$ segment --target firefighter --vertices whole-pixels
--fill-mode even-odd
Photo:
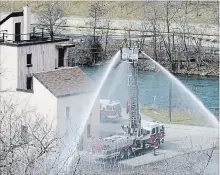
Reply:
[[[157,144],[159,144],[157,140],[155,140],[154,143],[154,156],[156,156],[156,149],[157,149],[159,145]]]

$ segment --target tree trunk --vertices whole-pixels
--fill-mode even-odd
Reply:
[[[197,58],[197,70],[199,71],[200,70],[201,62],[201,39],[199,39],[198,53]]]
[[[197,1],[196,10],[196,15],[199,16],[199,1]]]
[[[108,43],[108,39],[109,29],[109,22],[107,26],[106,37],[105,42],[104,55],[106,58],[106,52]]]
[[[130,30],[128,31],[129,37],[129,47],[131,47],[131,34],[130,33],[131,31]]]
[[[185,3],[185,14],[188,14],[188,1],[186,0]]]
[[[178,58],[178,72],[179,74],[181,69],[180,65],[181,67],[180,61],[180,57],[183,56],[178,54],[177,56],[178,56],[177,60]]]
[[[54,37],[54,35],[53,31],[50,31],[50,36],[52,41]]]
[[[156,25],[156,21],[157,15],[155,7],[154,7],[153,11],[154,9],[154,18],[153,25],[153,29],[154,37],[153,35],[154,43],[154,58],[157,62],[158,61],[157,54],[157,38]]]
[[[167,46],[169,60],[170,62],[170,66],[171,64],[172,65],[172,60],[171,52],[170,43],[170,28],[169,13],[169,3],[167,0],[166,9],[166,20],[167,28],[168,42],[168,46],[167,44],[168,48]],[[172,70],[172,68],[173,67],[171,65],[171,68]]]
[[[156,32],[156,28],[154,25],[153,29],[154,27],[154,34],[153,38],[154,42],[154,57],[155,61],[158,61],[157,56],[157,39]]]
[[[95,8],[95,12],[94,16],[95,14],[94,19],[95,21],[94,22],[93,35],[93,42],[92,46],[95,47],[96,39],[96,30],[97,16],[97,12]],[[93,64],[97,63],[96,62],[95,54],[93,52],[94,48],[92,48],[92,54],[93,60]]]
[[[187,51],[188,51],[185,38],[185,32],[183,37],[184,43],[184,50],[185,50],[184,54],[186,59],[187,65],[186,69],[188,72],[189,68],[189,64],[188,55]]]

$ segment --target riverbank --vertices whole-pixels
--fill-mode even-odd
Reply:
[[[164,54],[157,58],[157,62],[172,73],[176,75],[180,74],[181,75],[189,75],[210,76],[219,76],[219,64],[216,56],[215,55],[215,59],[212,54],[208,55],[205,56],[211,59],[206,62],[204,61],[199,65],[199,67],[197,62],[188,61],[188,63],[184,57],[174,57],[172,63],[167,59],[167,57],[166,53],[162,53]],[[87,47],[85,47],[86,43],[77,43],[76,47],[75,47],[69,51],[70,58],[69,59],[74,63],[78,65],[87,65],[88,60],[89,50],[86,50]],[[119,40],[116,39],[109,41],[106,51],[106,56],[99,55],[104,58],[103,59],[90,66],[92,67],[97,66],[103,66],[107,64],[120,48],[119,47],[119,46],[122,41],[123,40]],[[138,69],[141,71],[153,72],[157,72],[160,71],[155,65],[154,63],[148,59],[147,59],[141,54],[140,53],[139,58],[140,58],[138,62]],[[146,46],[144,50],[143,51],[153,58],[152,49]],[[194,59],[194,60],[198,59],[197,55],[193,56],[193,54],[190,59]],[[179,63],[175,60],[179,59],[180,61]],[[158,54],[162,52],[163,51],[158,51]],[[199,59],[204,59],[204,56]],[[104,48],[104,43],[103,46]]]
[[[165,68],[169,70],[172,74],[177,75],[187,75],[191,76],[195,75],[200,76],[215,77],[219,77],[219,69],[215,67],[217,66],[212,66],[215,68],[211,68],[207,69],[203,67],[202,66],[200,70],[197,70],[197,68],[192,68],[190,70],[187,70],[183,69],[179,71],[170,71],[168,65],[163,65]],[[157,72],[161,70],[156,69],[156,67],[151,64],[153,63],[149,63],[145,62],[147,61],[143,62],[142,59],[138,65],[138,69],[141,71],[152,72]],[[90,67],[100,66],[104,66],[109,63],[110,59],[108,59],[96,63]],[[195,67],[195,65],[193,65],[191,64],[192,67],[194,66]],[[159,63],[161,64],[160,61]]]

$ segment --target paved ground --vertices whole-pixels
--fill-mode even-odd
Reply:
[[[144,174],[158,174],[158,172],[165,171],[169,174],[180,174],[184,172],[183,174],[192,174],[196,173],[205,174],[218,174],[218,157],[219,153],[217,149],[212,152],[213,145],[218,139],[218,130],[213,128],[209,128],[192,126],[187,126],[166,124],[165,127],[166,136],[165,137],[165,143],[161,145],[160,149],[156,151],[157,155],[155,157],[152,150],[148,150],[140,152],[140,154],[135,157],[130,159],[112,163],[107,161],[103,162],[95,160],[91,154],[86,156],[87,164],[84,164],[82,169],[89,168],[89,172],[95,172],[98,174],[120,174],[121,171],[124,174],[135,174],[139,173]],[[112,134],[122,134],[121,125],[127,121],[127,116],[123,110],[123,118],[111,123],[102,123],[100,133],[103,138]],[[208,160],[210,155],[210,161]],[[90,174],[87,171],[86,174]]]
[[[191,151],[202,150],[207,149],[213,147],[213,143],[215,142],[216,144],[218,137],[218,130],[213,128],[200,127],[194,126],[188,126],[169,124],[165,124],[165,130],[166,134],[165,139],[165,143],[161,145],[161,147],[158,151],[158,156],[154,156],[152,152],[153,151],[150,151],[143,155],[142,156],[127,160],[122,162],[132,166],[137,166],[161,160],[165,158],[170,158],[177,155],[183,154],[189,151],[190,149]],[[123,118],[119,120],[115,121],[115,123],[102,123],[101,126],[101,130],[100,135],[103,137],[111,135],[109,134],[122,133],[121,125],[126,122],[127,117],[124,111],[123,114]],[[143,121],[143,125],[144,123],[146,121]]]

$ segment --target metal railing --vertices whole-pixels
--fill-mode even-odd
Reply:
[[[6,32],[8,31],[1,31],[0,34],[0,43],[22,43],[35,42],[52,41],[66,40],[70,38],[69,37],[65,35],[59,34],[51,34],[48,32],[46,32],[42,29],[40,32],[39,29],[36,33],[36,31],[34,31],[28,34],[10,34]],[[27,38],[29,39],[26,39]]]

